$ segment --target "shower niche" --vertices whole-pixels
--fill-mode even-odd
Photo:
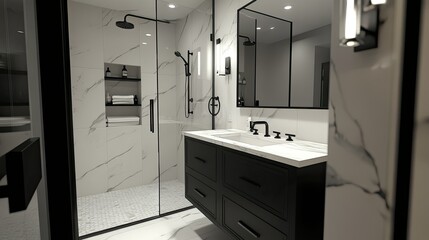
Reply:
[[[140,66],[136,66],[110,63],[104,63],[105,75],[105,88],[106,122],[106,127],[115,127],[124,126],[141,125],[141,119],[141,70]],[[122,78],[122,71],[125,66],[127,72],[127,76]],[[110,72],[110,74],[106,73]]]

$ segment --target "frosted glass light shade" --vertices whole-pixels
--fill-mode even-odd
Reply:
[[[340,35],[339,37],[341,46],[350,47],[355,47],[361,44],[360,39],[359,41],[357,37],[361,30],[361,4],[362,6],[361,0],[340,0],[340,32],[339,30]]]

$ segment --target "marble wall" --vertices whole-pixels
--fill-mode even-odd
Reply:
[[[97,194],[156,182],[158,174],[157,130],[153,134],[149,130],[149,105],[150,99],[156,100],[156,23],[137,19],[133,19],[136,28],[130,30],[120,29],[115,25],[116,21],[122,20],[126,12],[105,9],[72,1],[69,1],[69,20],[72,84],[72,95],[74,130],[77,191],[78,196],[83,196]],[[140,66],[142,82],[138,85],[140,89],[142,106],[140,111],[136,111],[141,118],[141,125],[106,128],[106,116],[120,114],[115,108],[106,110],[105,101],[104,63],[109,63]]]
[[[380,6],[380,16],[383,22],[380,27],[378,48],[361,52],[354,52],[352,48],[340,47],[335,40],[331,45],[330,112],[329,121],[329,148],[325,216],[325,239],[365,239],[370,240],[391,239],[396,158],[397,130],[399,115],[399,90],[401,79],[403,28],[404,5],[405,1],[389,1],[387,5]],[[332,24],[332,39],[337,39],[339,35],[339,0],[334,0]]]
[[[427,104],[429,103],[429,96],[427,92],[429,88],[429,59],[429,47],[427,43],[429,40],[429,0],[424,0],[422,7],[422,18],[420,48],[419,79],[417,83],[416,113],[415,117],[414,144],[414,152],[412,174],[411,185],[410,206],[409,239],[416,240],[425,240],[429,234],[429,228],[426,226],[429,221],[429,205],[427,204],[429,200],[429,188],[426,186],[429,181],[429,149],[427,145],[429,141],[429,108]]]
[[[181,19],[175,23],[175,41],[177,44],[176,48],[186,58],[187,51],[190,50],[194,54],[190,57],[191,67],[191,96],[194,100],[191,105],[191,109],[194,113],[188,118],[185,117],[185,106],[186,102],[185,95],[185,70],[181,59],[176,58],[175,64],[176,94],[175,115],[176,123],[174,127],[170,124],[169,128],[175,131],[175,141],[176,147],[172,153],[171,153],[175,160],[175,168],[176,176],[180,181],[184,182],[184,138],[181,131],[211,129],[212,119],[208,111],[207,106],[209,100],[212,95],[212,43],[209,36],[212,32],[212,7],[211,0],[206,0],[195,9],[185,18]],[[200,56],[200,70],[198,75],[198,52]],[[160,135],[160,141],[164,140],[168,135]],[[160,128],[163,129],[163,121],[160,121]],[[161,176],[163,180],[169,178]],[[161,163],[164,159],[161,154]],[[159,100],[162,101],[162,95]],[[162,35],[158,35],[162,39]],[[162,74],[162,69],[159,74]]]
[[[296,134],[300,139],[323,143],[327,143],[328,139],[328,118],[329,114],[327,110],[278,109],[258,108],[236,108],[236,102],[237,50],[237,9],[243,6],[251,0],[218,0],[215,7],[216,17],[216,38],[221,38],[221,42],[216,53],[217,64],[222,73],[224,68],[224,57],[231,57],[232,72],[229,76],[216,76],[216,95],[219,96],[222,103],[222,107],[220,112],[216,119],[216,128],[227,128],[246,129],[248,116],[255,120],[266,120],[270,126],[270,130]]]

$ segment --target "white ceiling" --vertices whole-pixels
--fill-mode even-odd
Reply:
[[[116,10],[129,12],[138,15],[150,18],[155,18],[155,0],[72,0],[74,1],[83,3],[99,7]],[[173,20],[181,19],[185,17],[193,10],[206,0],[158,0],[158,19]],[[167,6],[171,3],[176,4],[176,8],[172,9]]]
[[[331,24],[331,15],[333,3],[333,0],[258,0],[247,7],[247,8],[253,10],[293,22],[293,36],[327,25]],[[261,25],[262,29],[259,34],[269,30],[268,28]],[[288,5],[292,6],[292,9],[288,10],[283,9]]]

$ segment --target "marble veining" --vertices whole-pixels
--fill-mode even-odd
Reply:
[[[364,138],[364,132],[361,125],[357,119],[353,117],[353,116],[348,109],[346,100],[343,93],[341,83],[339,80],[339,78],[334,61],[331,61],[331,69],[335,77],[333,78],[334,82],[338,85],[338,91],[339,99],[343,104],[343,108],[344,112],[355,126],[358,130],[359,136],[359,144],[354,144],[348,140],[346,136],[339,130],[335,103],[332,99],[330,102],[331,108],[333,115],[333,120],[329,127],[334,129],[334,138],[337,143],[343,147],[353,151],[356,155],[360,156],[360,158],[365,164],[370,164],[374,171],[376,176],[376,183],[378,190],[374,191],[365,190],[365,192],[375,194],[379,196],[385,203],[386,208],[390,209],[389,203],[388,203],[385,190],[381,186],[381,184],[378,167],[374,158],[374,157],[367,148]],[[327,184],[328,188],[330,186],[329,181]],[[359,186],[357,183],[352,185]],[[366,189],[361,186],[360,189]]]
[[[285,139],[279,140],[272,138],[269,140],[279,144],[261,147],[247,144],[227,139],[216,137],[216,134],[241,133],[247,134],[250,136],[254,136],[242,130],[230,129],[226,130],[217,130],[195,131],[189,131],[182,133],[186,136],[213,143],[219,145],[234,149],[265,158],[278,162],[296,167],[304,167],[319,163],[326,162],[327,150],[327,145],[325,144],[317,143],[295,139],[293,142],[285,142]]]

